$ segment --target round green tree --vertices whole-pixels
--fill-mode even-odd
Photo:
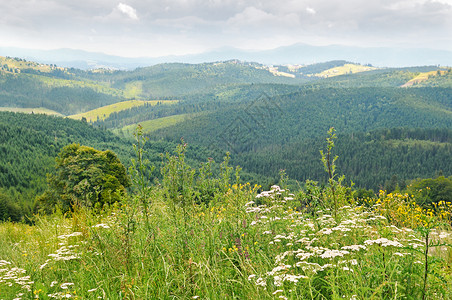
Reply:
[[[76,144],[72,144],[64,147],[56,158],[56,173],[48,176],[48,189],[43,195],[39,197],[37,203],[38,209],[43,209],[47,210],[54,207],[58,202],[64,211],[69,210],[72,206],[77,205],[90,207],[113,203],[119,200],[126,192],[125,188],[130,185],[130,181],[127,175],[126,169],[115,154],[115,153],[109,150],[105,151],[100,151],[93,148]]]

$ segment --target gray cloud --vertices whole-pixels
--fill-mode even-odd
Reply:
[[[26,0],[20,1],[0,0],[0,46],[26,46],[32,48],[50,48],[71,47],[123,55],[154,55],[177,54],[224,46],[251,48],[269,48],[299,42],[319,44],[382,45],[400,45],[452,49],[452,0],[344,0],[340,1],[324,0],[288,0],[284,1],[264,0],[80,0]]]

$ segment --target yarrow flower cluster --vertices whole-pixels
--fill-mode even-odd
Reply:
[[[13,264],[5,260],[0,260],[0,284],[4,284],[7,286],[11,287],[15,285],[19,286],[27,291],[31,291],[31,286],[35,283],[32,281],[30,276],[23,276],[26,274],[26,270],[21,268],[14,267],[10,268],[8,267]]]
[[[293,201],[294,197],[284,197],[286,191],[273,185],[271,190],[262,192],[256,196],[256,201],[248,202],[245,207],[247,213],[255,215],[255,220],[250,224],[257,230],[261,229],[260,233],[263,238],[268,240],[269,247],[282,251],[275,256],[273,269],[262,274],[252,274],[247,278],[258,286],[267,289],[271,281],[272,287],[276,288],[272,295],[284,295],[286,287],[297,284],[302,280],[306,279],[310,280],[321,272],[328,272],[331,268],[338,272],[354,273],[358,272],[357,265],[362,266],[362,256],[372,255],[372,247],[377,245],[385,249],[388,255],[392,255],[394,260],[401,259],[410,253],[398,252],[394,249],[412,245],[422,246],[422,240],[415,241],[412,229],[404,228],[399,228],[393,225],[387,225],[387,218],[361,206],[352,207],[348,206],[340,207],[341,219],[337,220],[329,214],[330,210],[325,209],[309,214],[303,213],[301,209],[286,204],[282,201]],[[398,239],[385,237],[385,234],[406,236],[412,234],[412,239]],[[442,238],[448,238],[448,233],[443,232],[436,234]],[[373,238],[363,239],[360,243],[355,240],[361,236]],[[286,223],[271,223],[280,220],[291,221]],[[372,268],[368,262],[364,262],[365,267]],[[347,235],[352,235],[353,239],[347,238]],[[349,240],[355,243],[348,244]]]

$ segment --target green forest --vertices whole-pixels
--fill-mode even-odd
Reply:
[[[452,218],[452,81],[450,68],[427,66],[404,68],[375,68],[353,65],[366,71],[329,77],[321,75],[335,68],[349,68],[352,63],[340,60],[304,66],[271,66],[237,60],[199,64],[162,64],[130,71],[100,69],[85,71],[35,63],[20,58],[0,57],[0,299],[227,299],[450,299],[452,295]],[[123,101],[134,100],[176,100],[170,105],[146,105],[114,111],[109,115],[92,122],[64,117]],[[55,116],[34,113],[38,107],[60,113]],[[158,126],[141,126],[145,122],[158,121]],[[22,107],[30,114],[13,112]]]
[[[42,107],[67,115],[130,99],[178,99],[173,105],[147,105],[114,112],[107,118],[90,123],[57,117],[0,112],[0,186],[3,202],[8,204],[17,216],[30,215],[36,208],[36,199],[45,191],[48,180],[55,172],[55,159],[63,147],[73,143],[103,151],[112,150],[128,169],[131,164],[133,135],[116,129],[137,127],[140,122],[174,116],[187,116],[172,125],[162,126],[156,131],[142,133],[149,139],[148,159],[156,166],[153,178],[161,178],[162,155],[173,150],[182,137],[188,145],[187,158],[195,168],[210,158],[216,162],[215,173],[226,152],[230,152],[231,164],[241,166],[243,180],[268,187],[279,181],[280,171],[285,170],[293,187],[303,186],[307,178],[325,184],[327,180],[318,156],[328,128],[335,127],[339,136],[335,150],[340,158],[337,163],[338,170],[354,183],[356,189],[364,188],[376,191],[396,185],[403,189],[413,179],[452,175],[450,155],[451,149],[452,112],[451,73],[449,69],[432,66],[401,68],[385,68],[326,78],[315,77],[321,72],[350,63],[345,61],[335,61],[294,68],[286,66],[273,66],[278,70],[294,77],[279,76],[264,65],[233,60],[224,62],[197,64],[162,64],[130,71],[97,70],[85,71],[38,64],[18,58],[3,58],[0,73],[0,106],[31,108]],[[427,72],[432,74],[408,88],[400,88],[407,82]]]

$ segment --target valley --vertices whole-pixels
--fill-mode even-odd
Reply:
[[[450,68],[427,66],[403,68],[378,68],[339,60],[310,65],[266,65],[235,60],[197,64],[168,63],[127,71],[100,69],[86,71],[30,62],[17,58],[1,58],[0,81],[0,260],[0,299],[56,298],[103,299],[227,298],[232,294],[244,299],[274,299],[276,295],[285,295],[283,299],[334,299],[345,294],[349,299],[394,298],[405,295],[421,298],[430,295],[452,296],[450,266],[452,258],[450,226],[452,207],[452,73]],[[443,246],[441,253],[428,249]]]

